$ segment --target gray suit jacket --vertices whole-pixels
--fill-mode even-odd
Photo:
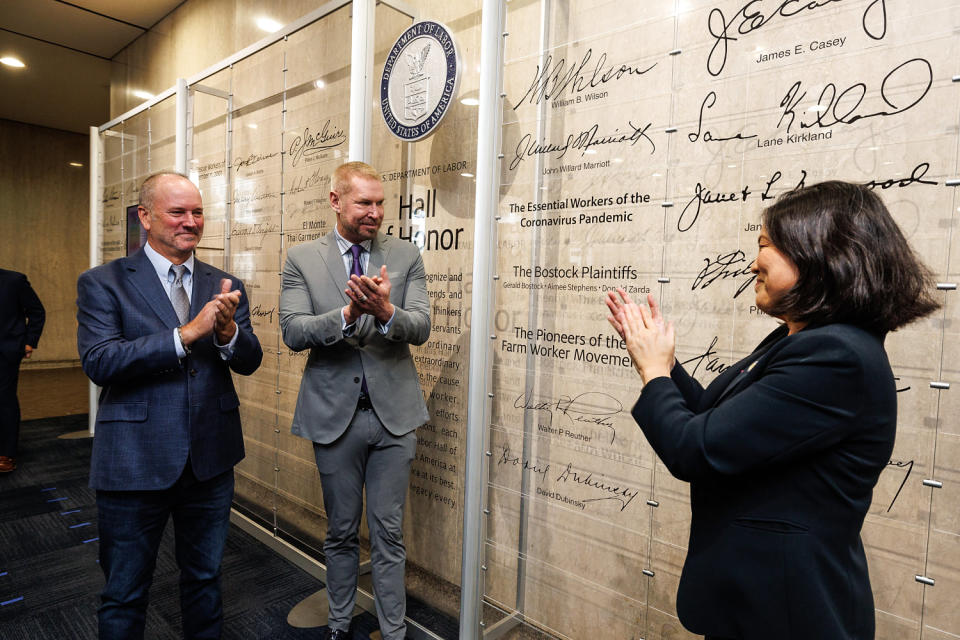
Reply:
[[[294,351],[310,350],[300,387],[291,433],[322,444],[332,443],[346,430],[356,409],[364,374],[373,407],[385,427],[396,436],[407,433],[430,420],[408,344],[424,344],[430,333],[430,311],[423,263],[417,247],[407,241],[380,234],[372,242],[367,273],[376,274],[385,263],[392,288],[390,298],[397,311],[386,335],[379,333],[374,318],[364,315],[361,328],[351,337],[343,337],[341,309],[350,302],[344,292],[348,276],[333,232],[321,238],[289,249],[283,272],[279,319],[284,343]]]

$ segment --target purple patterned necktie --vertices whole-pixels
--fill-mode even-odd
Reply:
[[[364,275],[361,263],[361,255],[363,248],[359,245],[353,243],[350,248],[353,258],[351,270],[351,275],[356,275],[359,277]]]
[[[359,245],[353,243],[350,248],[353,258],[351,270],[351,275],[355,275],[359,277],[363,275],[363,271],[360,258],[363,248]],[[361,381],[361,390],[363,394],[368,395],[368,388],[366,383],[365,374]]]

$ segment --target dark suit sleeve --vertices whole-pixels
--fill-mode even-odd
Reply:
[[[234,320],[237,326],[238,334],[232,355],[228,363],[231,369],[235,372],[242,375],[249,375],[255,372],[261,363],[263,354],[261,346],[253,331],[250,319],[249,303],[246,291],[241,281],[234,279],[234,287],[239,287],[241,294],[240,302],[234,315]]]
[[[424,264],[418,251],[416,256],[405,279],[405,290],[401,292],[391,292],[391,301],[397,300],[403,303],[393,302],[396,310],[389,330],[385,335],[385,339],[396,342],[404,342],[416,345],[422,345],[428,339],[431,327],[429,298],[427,292]]]
[[[857,353],[841,339],[828,335],[805,337],[800,333],[770,361],[761,376],[750,385],[710,410],[695,415],[672,379],[663,377],[652,380],[645,386],[632,412],[654,450],[675,477],[688,481],[716,474],[732,475],[787,462],[832,445],[844,438],[856,425],[869,375]]]
[[[125,303],[119,299],[115,289],[107,286],[91,271],[82,274],[78,280],[77,318],[78,322],[78,349],[84,373],[97,385],[105,386],[175,369],[180,366],[173,340],[172,331],[167,329],[151,334],[128,339],[125,335],[120,305]]]
[[[688,374],[681,364],[675,360],[675,364],[671,372],[670,376],[676,385],[688,407],[698,407],[700,399],[704,392],[704,388],[695,378]]]
[[[45,321],[45,310],[39,298],[30,285],[26,277],[24,277],[23,284],[20,288],[19,297],[21,306],[27,319],[27,329],[25,342],[33,348],[37,347]]]

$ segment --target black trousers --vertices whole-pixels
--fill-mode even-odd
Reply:
[[[0,456],[16,457],[19,433],[20,415],[20,409],[17,397],[17,389],[20,364],[20,358],[12,363],[0,354]]]

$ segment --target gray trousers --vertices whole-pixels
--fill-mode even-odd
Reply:
[[[402,520],[409,479],[410,466],[416,450],[416,437],[413,431],[398,438],[387,431],[372,409],[358,409],[344,434],[330,445],[313,444],[328,521],[328,528],[324,548],[327,564],[327,588],[330,613],[328,625],[332,629],[347,630],[355,607],[359,555],[358,534],[362,511],[364,486],[366,487],[368,524],[370,532],[372,574],[381,634],[384,640],[402,640],[405,636],[405,549],[402,533]]]

